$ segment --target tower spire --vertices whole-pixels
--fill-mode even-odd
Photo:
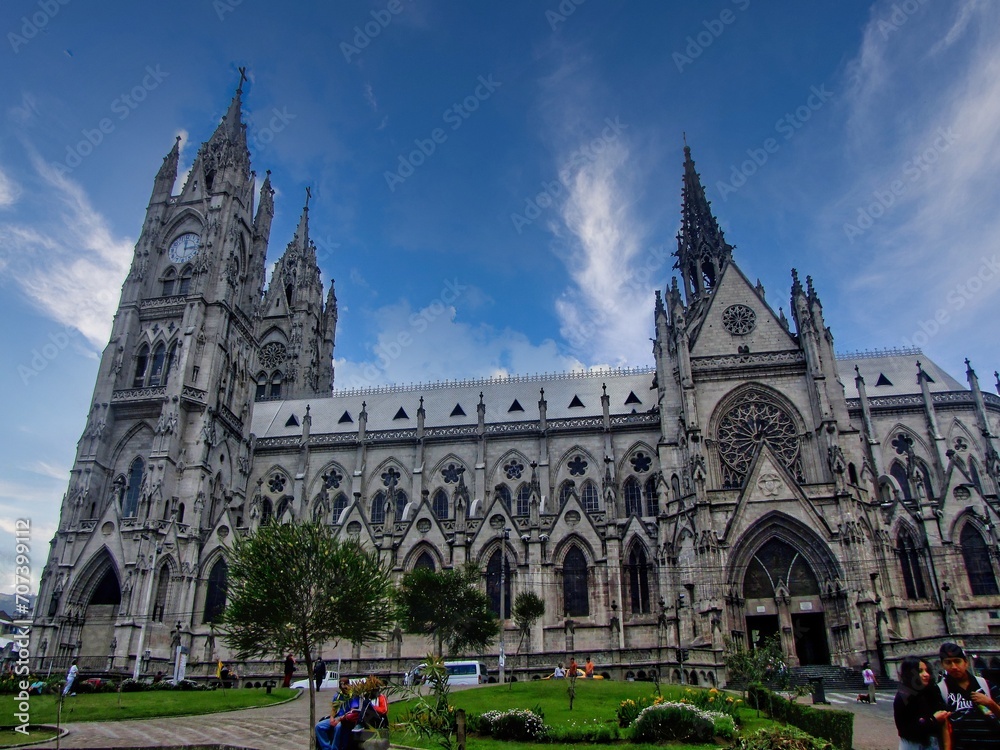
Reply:
[[[678,248],[675,254],[677,260],[675,267],[680,270],[685,286],[685,294],[688,304],[704,297],[713,290],[723,270],[730,261],[733,248],[726,241],[707,199],[684,134],[684,170],[682,196],[682,225],[677,237]]]
[[[171,197],[171,193],[177,176],[179,157],[179,148],[182,136],[177,135],[172,148],[164,158],[161,166],[154,180],[154,187],[150,202],[150,204],[165,201]]]

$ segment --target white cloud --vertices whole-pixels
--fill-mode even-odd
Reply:
[[[20,186],[8,175],[2,170],[0,170],[0,208],[6,208],[16,203],[20,196],[22,191]]]
[[[44,194],[32,197],[40,205],[49,205],[53,209],[32,225],[13,223],[0,223],[0,244],[4,249],[0,264],[36,307],[58,322],[79,331],[95,346],[103,346],[107,341],[114,312],[117,306],[121,281],[128,271],[133,252],[133,243],[131,239],[114,237],[103,216],[94,209],[80,185],[34,156],[32,161],[44,188]]]

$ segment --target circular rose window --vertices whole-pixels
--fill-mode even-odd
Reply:
[[[735,335],[746,335],[753,331],[756,325],[756,314],[750,307],[740,304],[736,304],[730,306],[723,311],[722,316],[723,324],[726,330]]]

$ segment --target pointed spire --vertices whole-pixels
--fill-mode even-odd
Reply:
[[[172,190],[177,176],[181,136],[178,134],[171,149],[165,157],[154,181],[154,188],[150,203],[161,202],[171,197]]]
[[[306,200],[300,218],[298,226],[296,230],[296,237],[301,248],[306,249],[309,245],[309,223],[308,225],[309,200],[311,197],[311,190],[307,185],[306,190]]]
[[[265,233],[269,236],[270,226],[270,222],[274,214],[274,190],[271,185],[270,177],[271,171],[267,170],[260,190],[259,197],[258,206],[254,222],[255,229],[260,233]],[[264,225],[265,221],[267,225],[265,230]]]
[[[732,248],[726,241],[707,199],[685,138],[684,153],[685,157],[682,196],[682,227],[677,237],[678,248],[675,254],[677,261],[675,267],[679,269],[684,279],[686,297],[689,304],[711,292],[717,283],[722,271],[731,260]]]

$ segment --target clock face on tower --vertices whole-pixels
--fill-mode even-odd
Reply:
[[[197,255],[200,245],[200,238],[197,234],[191,233],[185,233],[176,238],[169,246],[168,255],[170,260],[175,263],[183,263],[189,261]]]

